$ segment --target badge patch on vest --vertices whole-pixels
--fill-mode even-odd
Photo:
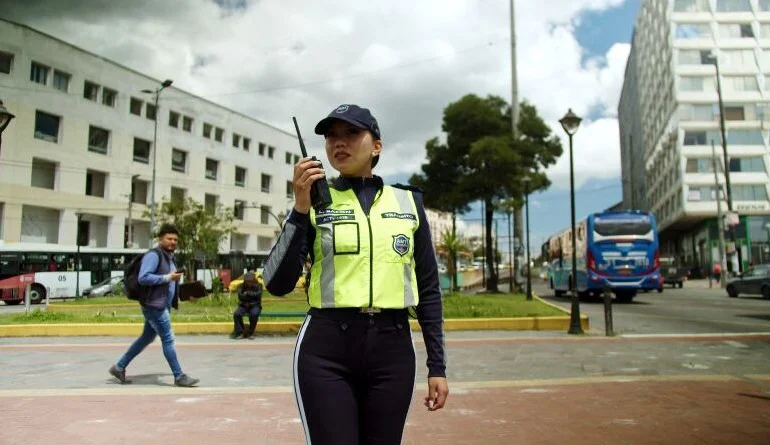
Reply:
[[[403,234],[393,236],[393,250],[401,256],[404,256],[409,251],[410,243],[410,238]]]
[[[406,219],[415,221],[417,220],[416,215],[409,213],[387,212],[381,214],[381,218],[385,218]]]

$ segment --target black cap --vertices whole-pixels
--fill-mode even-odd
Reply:
[[[315,128],[315,133],[319,135],[325,135],[328,129],[335,119],[342,120],[360,128],[369,130],[377,139],[381,139],[380,129],[377,121],[368,109],[360,107],[356,105],[348,104],[343,104],[334,109],[328,116],[320,121]]]

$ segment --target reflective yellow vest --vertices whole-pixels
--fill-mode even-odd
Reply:
[[[418,305],[418,297],[414,260],[414,237],[419,225],[416,206],[411,191],[385,186],[376,197],[367,218],[353,190],[331,190],[333,203],[327,208],[317,211],[311,208],[310,221],[316,231],[313,248],[314,256],[308,293],[310,307],[323,308],[371,307],[378,308],[404,308]]]

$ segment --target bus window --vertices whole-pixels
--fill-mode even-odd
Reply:
[[[4,254],[0,255],[0,278],[13,275],[17,275],[19,272],[20,259],[18,254]]]
[[[55,271],[67,271],[69,262],[68,259],[68,255],[64,254],[53,254],[53,262],[55,265]]]

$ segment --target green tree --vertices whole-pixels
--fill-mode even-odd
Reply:
[[[445,107],[442,128],[447,134],[447,145],[441,145],[435,139],[428,142],[428,163],[422,166],[423,174],[412,178],[411,183],[426,187],[426,205],[446,205],[451,202],[451,207],[467,209],[468,204],[479,199],[485,203],[484,223],[486,228],[486,243],[485,262],[488,270],[487,291],[497,291],[497,269],[494,265],[494,250],[492,244],[492,221],[495,210],[501,201],[509,200],[520,207],[524,190],[522,178],[526,176],[530,177],[530,192],[548,188],[550,182],[544,172],[547,167],[555,162],[562,153],[560,140],[551,134],[551,130],[538,115],[535,107],[527,102],[521,103],[516,140],[512,138],[510,106],[502,98],[495,96],[481,97],[470,94]]]
[[[179,233],[179,241],[176,253],[177,262],[185,267],[189,278],[193,278],[195,253],[202,254],[206,259],[217,260],[220,244],[235,231],[236,227],[234,223],[235,219],[232,209],[218,204],[216,208],[208,208],[191,198],[182,201],[172,200],[166,200],[162,201],[156,213],[157,220],[160,224],[167,223],[175,225]]]
[[[458,186],[462,175],[462,163],[457,161],[456,157],[445,144],[440,144],[438,138],[432,138],[426,144],[426,156],[430,161],[422,165],[422,174],[415,174],[409,179],[409,183],[423,190],[423,199],[426,207],[451,214],[452,228],[450,232],[440,234],[448,256],[448,272],[450,276],[451,290],[454,291],[458,290],[456,273],[457,269],[457,257],[460,241],[456,232],[456,220],[457,214],[465,213],[468,209],[469,198],[462,195],[462,189]]]

